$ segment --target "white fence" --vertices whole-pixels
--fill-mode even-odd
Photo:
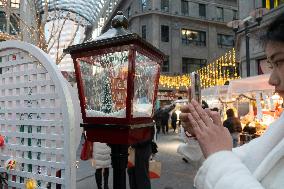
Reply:
[[[77,110],[75,111],[73,98],[68,85],[54,63],[43,51],[32,45],[17,41],[0,42],[0,134],[5,137],[5,147],[0,149],[0,172],[7,173],[9,189],[25,188],[25,183],[29,178],[33,179],[37,182],[38,188],[49,188],[54,189],[61,185],[61,188],[72,189],[76,189],[76,158],[75,123],[79,121],[74,118],[79,116]],[[16,161],[16,167],[12,170],[7,170],[4,163],[9,159]]]

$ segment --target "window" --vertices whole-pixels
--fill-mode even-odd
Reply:
[[[6,32],[6,24],[7,20],[6,22],[6,17],[4,12],[0,11],[0,32],[3,31],[1,32]]]
[[[204,4],[199,4],[199,16],[203,18],[206,18],[206,5]]]
[[[20,0],[11,0],[11,8],[19,8],[20,6]]]
[[[207,61],[206,59],[202,59],[188,58],[183,57],[182,60],[182,73],[190,73],[199,69],[206,65]]]
[[[11,22],[10,29],[10,34],[15,35],[19,32],[19,22],[17,18],[11,16],[10,19],[10,24]]]
[[[161,41],[164,42],[169,42],[169,26],[161,25]]]
[[[162,65],[161,71],[164,72],[169,72],[169,57],[166,57]]]
[[[284,0],[262,0],[263,7],[268,9],[272,9],[275,8],[284,3]]]
[[[147,5],[147,0],[141,0],[141,2],[142,12],[146,11]]]
[[[189,14],[189,10],[188,3],[186,0],[181,0],[181,11],[182,15],[188,15]]]
[[[182,44],[186,44],[187,45],[192,43],[196,45],[202,46],[206,46],[206,32],[202,31],[192,30],[186,29],[182,29]]]
[[[0,2],[0,6],[3,6],[3,4],[1,0]]]
[[[167,12],[169,12],[169,0],[161,0],[161,10]]]
[[[237,10],[233,10],[233,20],[237,20],[238,18]]]
[[[131,6],[129,6],[127,10],[127,14],[128,18],[130,17],[131,13]]]
[[[222,7],[217,7],[217,16],[216,14],[217,18],[215,18],[219,21],[224,21],[224,11]]]
[[[146,40],[146,25],[142,25],[142,38]]]
[[[217,35],[217,41],[218,47],[222,48],[225,47],[233,47],[234,45],[234,37],[232,35],[218,34]]]

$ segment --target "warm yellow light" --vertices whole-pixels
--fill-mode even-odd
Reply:
[[[230,80],[239,79],[240,77],[238,74],[238,68],[236,64],[235,55],[235,49],[232,49],[232,50],[226,53],[226,54],[215,61],[196,71],[200,76],[201,82],[201,87],[204,88],[210,87],[218,85],[224,85],[225,82]],[[190,87],[190,79],[189,75],[185,74],[186,75],[176,76],[169,76],[161,75],[159,85],[160,83],[160,86],[178,89],[183,88],[188,88],[189,85]],[[230,67],[230,70],[233,69],[230,73],[228,66]]]

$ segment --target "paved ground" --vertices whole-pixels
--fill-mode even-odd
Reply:
[[[182,157],[178,154],[176,152],[178,145],[182,142],[179,138],[178,134],[175,134],[171,131],[168,135],[160,134],[158,140],[158,147],[159,152],[155,159],[156,159],[162,162],[162,173],[160,179],[155,179],[151,180],[152,182],[152,189],[165,189],[169,188],[174,189],[193,189],[193,179],[196,172],[196,166],[186,163],[182,161]],[[79,161],[79,167],[77,170],[77,189],[97,189],[94,176],[95,169],[91,167],[91,163],[88,161]],[[112,172],[109,179],[110,189],[112,189]],[[78,158],[79,160],[79,153],[77,153]],[[129,189],[128,185],[126,189]]]

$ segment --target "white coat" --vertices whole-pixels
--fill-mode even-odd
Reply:
[[[204,161],[195,178],[195,187],[198,189],[280,189],[284,188],[284,112],[279,119],[270,125],[267,131],[260,137],[253,140],[249,143],[237,148],[233,149],[233,151],[222,151],[211,155]]]
[[[95,163],[93,163],[93,167],[94,165],[96,169],[105,168],[107,168],[111,166],[111,158],[110,153],[111,155],[111,150],[109,146],[106,143],[94,142],[93,149],[93,158]]]

